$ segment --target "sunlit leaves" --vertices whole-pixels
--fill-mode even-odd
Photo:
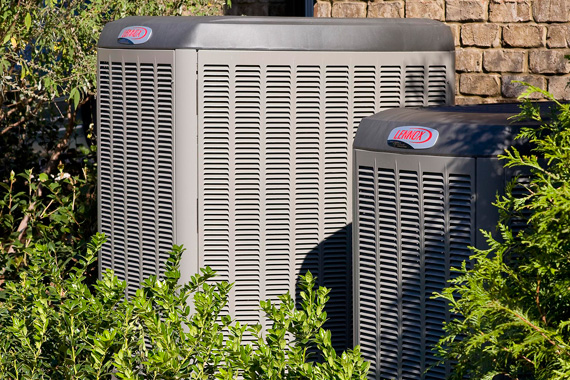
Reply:
[[[494,237],[489,232],[485,233],[490,248],[486,251],[474,250],[474,269],[464,272],[439,296],[449,301],[452,311],[462,317],[454,320],[445,326],[446,335],[439,343],[440,354],[456,363],[453,378],[491,379],[496,375],[506,375],[513,379],[561,380],[570,378],[570,242],[570,105],[554,102],[553,112],[544,109],[540,110],[538,105],[525,100],[519,120],[529,118],[542,123],[539,128],[523,128],[519,137],[530,141],[535,147],[532,155],[524,155],[514,149],[507,150],[501,157],[507,167],[514,168],[531,174],[531,182],[524,186],[527,195],[513,195],[514,184],[507,187],[505,195],[498,197],[496,203],[501,219]],[[527,228],[517,233],[513,232],[509,225],[510,218],[523,216],[527,218]],[[522,97],[528,97],[536,92],[553,101],[552,94],[529,85]]]

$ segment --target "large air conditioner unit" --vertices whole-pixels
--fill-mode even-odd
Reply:
[[[273,299],[288,291],[294,294],[298,274],[311,270],[332,291],[328,314],[337,348],[352,343],[351,173],[353,136],[361,118],[391,107],[452,104],[454,84],[454,43],[449,27],[431,20],[397,20],[218,17],[130,17],[106,25],[98,44],[99,226],[109,239],[100,255],[100,270],[110,268],[128,282],[128,293],[132,294],[146,276],[160,273],[172,244],[183,244],[187,250],[181,268],[186,279],[201,267],[210,266],[218,272],[218,279],[234,282],[229,303],[229,313],[242,322],[255,323],[265,319],[258,307],[259,299]]]
[[[464,260],[470,267],[471,246],[486,248],[486,240],[479,230],[495,231],[499,211],[491,204],[514,177],[519,183],[514,189],[515,193],[524,194],[525,173],[503,168],[503,163],[496,157],[511,145],[524,153],[529,153],[529,145],[515,139],[521,126],[537,124],[533,122],[514,122],[509,118],[521,112],[516,104],[487,105],[388,110],[362,120],[354,141],[354,280],[355,344],[360,344],[364,358],[371,362],[370,379],[416,380],[420,379],[443,380],[449,375],[450,365],[442,365],[425,372],[439,361],[432,349],[442,335],[442,324],[450,319],[450,313],[445,300],[432,298],[434,292],[441,292],[448,280],[458,275],[451,268],[460,268]],[[524,227],[524,218],[511,220],[514,231]]]

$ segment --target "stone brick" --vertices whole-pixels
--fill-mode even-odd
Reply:
[[[505,46],[512,47],[541,47],[545,46],[545,37],[546,27],[537,25],[514,24],[503,27],[503,41]]]
[[[502,100],[500,98],[490,97],[486,97],[468,96],[470,97],[462,96],[456,96],[455,99],[455,104],[458,105],[466,105],[483,104],[498,103]]]
[[[404,7],[402,1],[392,1],[388,2],[369,2],[368,9],[368,18],[400,18],[404,17]]]
[[[482,72],[482,54],[481,50],[475,49],[457,49],[455,53],[456,61],[456,71],[461,72]]]
[[[570,77],[568,76],[560,77],[556,76],[554,77],[550,77],[548,81],[548,90],[556,99],[561,100],[570,100],[570,87],[568,86],[570,81]]]
[[[531,20],[531,0],[492,0],[489,6],[489,20],[492,22],[523,22]]]
[[[535,21],[540,22],[565,22],[570,21],[570,2],[567,0],[534,0],[533,9],[534,17]]]
[[[487,18],[488,0],[447,0],[446,5],[446,21],[485,21]]]
[[[519,83],[513,83],[513,81],[519,81],[531,84],[540,88],[544,89],[546,85],[546,80],[543,76],[535,75],[502,75],[502,93],[504,97],[509,98],[517,98],[526,88],[525,86]],[[540,94],[535,94],[531,95],[531,99],[538,99],[542,97]]]
[[[460,46],[460,25],[456,24],[448,24],[449,28],[450,27],[452,34],[454,38],[454,42],[455,46]]]
[[[499,46],[500,42],[499,38],[500,34],[500,28],[498,25],[488,24],[466,24],[461,27],[461,41],[463,46],[492,47]]]
[[[496,96],[500,94],[500,81],[498,75],[477,73],[470,73],[460,75],[460,93],[464,95]]]
[[[565,48],[570,46],[570,25],[551,25],[548,27],[547,38],[547,47],[552,48]]]
[[[347,18],[366,18],[367,3],[361,2],[335,2],[332,7],[332,17]]]
[[[331,13],[332,7],[330,2],[328,1],[317,1],[314,6],[314,17],[331,17]]]
[[[529,68],[531,73],[566,73],[570,72],[570,65],[564,56],[570,52],[563,50],[532,50],[529,54]]]
[[[444,0],[407,0],[405,7],[405,17],[410,18],[427,18],[442,21],[445,19],[444,14]]]
[[[485,50],[483,57],[483,66],[485,71],[496,72],[523,72],[524,68],[525,57],[526,55],[524,51],[510,50]]]

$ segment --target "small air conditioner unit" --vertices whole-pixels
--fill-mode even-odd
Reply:
[[[99,229],[110,237],[100,256],[100,270],[110,268],[128,282],[128,294],[134,292],[144,277],[160,273],[172,244],[183,244],[187,250],[181,267],[187,279],[201,267],[210,266],[218,272],[218,278],[235,283],[229,301],[230,314],[242,322],[255,323],[265,320],[258,306],[259,299],[273,299],[288,291],[294,294],[298,274],[311,270],[332,292],[328,312],[337,348],[352,344],[351,174],[353,136],[361,118],[391,107],[452,104],[454,83],[454,43],[449,27],[431,20],[403,20],[217,17],[130,17],[106,25],[99,41],[98,58],[99,210]]]
[[[451,365],[437,367],[425,372],[439,360],[431,350],[442,335],[442,324],[451,317],[445,300],[432,298],[433,292],[440,292],[457,273],[450,271],[452,267],[460,268],[465,260],[469,268],[470,246],[485,248],[487,243],[479,230],[495,231],[499,211],[491,204],[514,177],[522,184],[529,179],[527,174],[504,168],[496,156],[512,145],[524,153],[529,153],[529,145],[514,139],[521,127],[537,122],[514,122],[509,118],[521,112],[516,104],[487,105],[388,110],[362,120],[354,141],[354,280],[355,344],[360,344],[364,358],[371,362],[370,379],[439,380],[447,378]],[[516,220],[513,229],[523,228],[524,220]],[[514,189],[522,195],[525,187],[518,185]]]

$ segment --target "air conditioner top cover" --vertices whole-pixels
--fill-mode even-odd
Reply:
[[[353,147],[357,150],[419,155],[469,157],[493,157],[503,153],[506,148],[513,147],[526,154],[531,146],[524,141],[516,138],[522,126],[537,126],[537,121],[518,121],[514,117],[521,112],[520,104],[491,104],[485,105],[451,106],[420,108],[401,108],[387,110],[361,120],[355,139]],[[544,118],[551,103],[542,103],[541,112]]]
[[[98,48],[143,49],[252,50],[305,51],[454,51],[454,41],[449,27],[440,22],[424,19],[352,19],[253,17],[212,16],[206,17],[144,17],[139,16],[125,18],[108,24],[104,27],[98,44]],[[145,38],[143,43],[129,43],[128,38],[120,41],[121,34],[139,26]]]

